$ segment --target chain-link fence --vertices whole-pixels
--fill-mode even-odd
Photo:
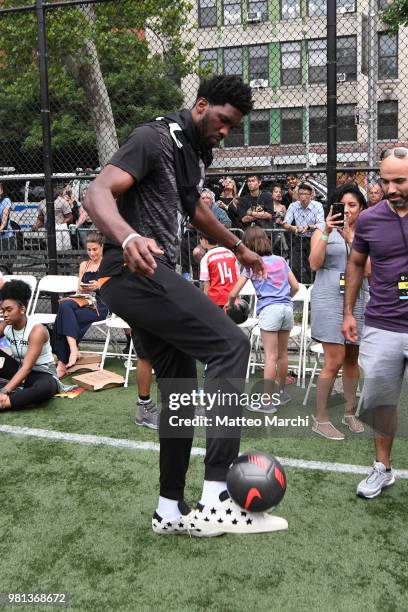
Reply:
[[[0,181],[3,185],[1,204],[1,265],[10,273],[32,267],[41,271],[74,272],[84,249],[86,232],[93,228],[80,203],[89,182],[136,125],[184,106],[192,107],[200,77],[215,74],[239,75],[252,86],[255,105],[250,115],[215,150],[214,161],[208,172],[207,183],[219,201],[224,191],[223,177],[231,175],[241,198],[247,192],[246,177],[257,173],[263,180],[262,189],[271,192],[275,184],[274,205],[278,213],[281,201],[288,206],[297,193],[288,190],[287,174],[308,178],[314,189],[313,198],[324,203],[327,198],[327,169],[330,150],[337,166],[337,182],[356,182],[365,193],[377,177],[379,152],[384,146],[408,145],[404,118],[408,93],[407,28],[390,31],[381,19],[384,0],[337,0],[336,63],[328,55],[327,4],[311,0],[194,0],[191,5],[185,0],[102,0],[83,3],[73,0],[58,2],[4,0],[0,4]],[[336,72],[337,151],[328,145],[327,86],[329,70]],[[292,263],[294,237],[285,232],[287,248],[279,247]],[[281,238],[283,229],[272,222],[269,229]],[[56,252],[50,250],[55,232]],[[180,268],[186,267],[180,250]],[[189,272],[195,265],[189,254]],[[16,252],[30,253],[23,260]]]

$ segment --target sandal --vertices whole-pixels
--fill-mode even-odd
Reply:
[[[345,414],[342,419],[342,423],[348,427],[351,432],[356,434],[363,433],[364,431],[364,426],[363,424],[355,415],[351,414]]]
[[[336,429],[334,425],[330,421],[322,422],[318,422],[312,415],[313,422],[312,431],[320,435],[325,438],[332,440],[344,440],[345,437],[343,433]]]

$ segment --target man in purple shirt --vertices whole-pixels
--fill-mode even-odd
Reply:
[[[346,340],[353,341],[357,340],[357,325],[352,313],[358,290],[362,282],[364,265],[369,255],[371,262],[370,296],[365,315],[365,326],[360,347],[360,360],[365,376],[363,393],[364,405],[360,418],[370,422],[375,431],[376,460],[370,475],[357,486],[357,495],[367,498],[377,497],[382,490],[396,482],[391,468],[390,455],[396,428],[397,416],[396,412],[404,376],[408,371],[408,149],[399,147],[394,149],[386,149],[382,152],[380,172],[384,193],[387,198],[361,214],[358,220],[352,250],[347,267],[343,330]]]

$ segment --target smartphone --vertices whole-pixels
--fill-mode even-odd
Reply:
[[[342,221],[342,225],[337,225],[337,227],[344,227],[344,203],[338,202],[332,204],[332,216],[338,215],[342,215],[333,220],[337,222]]]

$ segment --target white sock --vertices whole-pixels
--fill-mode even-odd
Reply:
[[[204,480],[203,489],[201,498],[200,503],[204,505],[213,505],[219,503],[219,495],[228,488],[225,481],[212,481]]]
[[[181,515],[180,511],[178,507],[178,501],[160,496],[159,497],[158,505],[156,511],[159,516],[165,519],[170,521],[177,520]]]

